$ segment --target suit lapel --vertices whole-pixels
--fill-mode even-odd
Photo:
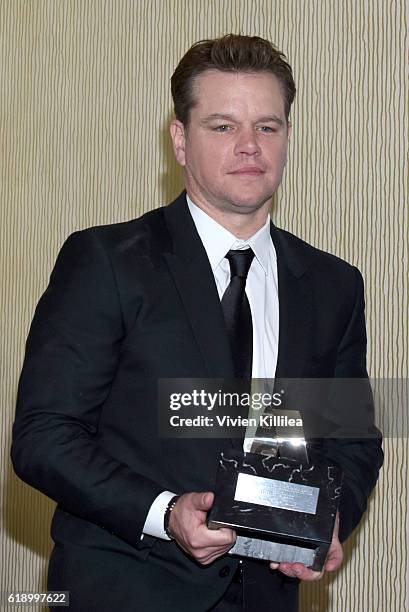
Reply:
[[[277,256],[279,304],[279,337],[278,356],[276,372],[276,378],[301,378],[304,372],[311,349],[312,319],[312,299],[311,286],[304,262],[294,247],[294,243],[289,241],[285,233],[271,225],[271,233]]]
[[[175,202],[165,208],[165,218],[172,240],[171,251],[164,254],[167,263],[183,304],[194,335],[202,354],[208,377],[233,377],[233,367],[229,344],[222,311],[213,273],[208,260],[206,252],[200,239],[186,203],[184,192]]]
[[[194,335],[202,355],[208,377],[233,377],[233,365],[219,297],[210,265],[206,253],[186,204],[184,192],[177,200],[164,209],[165,219],[172,241],[172,246],[164,255],[183,304]],[[304,261],[294,242],[289,240],[286,234],[271,224],[271,235],[277,256],[279,303],[279,340],[276,378],[293,378],[302,377],[311,351],[312,337],[312,291]]]

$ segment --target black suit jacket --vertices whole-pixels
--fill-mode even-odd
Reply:
[[[56,501],[58,505],[52,524],[52,536],[56,544],[50,564],[50,588],[71,590],[72,610],[207,610],[221,597],[229,583],[238,561],[226,556],[208,567],[199,566],[173,543],[140,535],[153,499],[163,490],[181,492],[213,490],[218,456],[226,441],[213,439],[176,440],[158,437],[158,378],[232,377],[232,362],[220,302],[209,262],[182,194],[175,202],[128,223],[93,228],[71,235],[61,250],[48,287],[38,305],[30,331],[19,388],[12,455],[15,470],[21,478]],[[366,377],[363,284],[358,270],[271,225],[271,234],[277,254],[279,290],[280,326],[277,377]],[[358,522],[366,506],[366,500],[375,483],[382,458],[379,440],[326,440],[322,449],[346,472],[341,507],[341,533],[344,540]],[[244,590],[247,610],[274,602],[274,610],[296,609],[296,582],[257,563],[246,561]]]

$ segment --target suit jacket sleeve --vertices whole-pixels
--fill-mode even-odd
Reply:
[[[344,479],[340,505],[340,540],[344,541],[357,525],[366,509],[368,498],[376,483],[383,460],[383,453],[381,447],[381,435],[374,425],[374,416],[372,392],[367,378],[366,361],[366,336],[364,310],[364,290],[362,276],[355,267],[355,298],[349,321],[339,345],[334,376],[338,379],[360,379],[360,399],[364,398],[364,404],[357,408],[365,413],[363,420],[369,435],[363,439],[356,438],[352,435],[344,438],[328,439],[324,441],[324,451],[327,457],[339,465],[344,473]],[[351,399],[346,392],[345,398],[338,398],[338,405],[342,411],[342,402],[345,406]],[[354,421],[354,408],[349,407],[349,414]],[[346,383],[345,390],[352,388]],[[343,388],[338,385],[337,389]]]
[[[27,342],[25,360],[19,386],[12,452],[13,467],[21,478],[53,499],[66,511],[90,521],[133,544],[138,542],[148,510],[162,488],[107,453],[101,440],[98,423],[116,371],[124,332],[120,301],[109,257],[93,233],[86,231],[72,235],[62,248],[47,289],[38,305]]]

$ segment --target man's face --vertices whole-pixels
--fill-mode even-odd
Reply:
[[[285,118],[283,93],[276,77],[270,73],[229,73],[213,70],[204,73],[197,78],[194,87],[194,96],[198,104],[191,110],[188,130],[177,120],[172,121],[171,132],[177,161],[184,167],[187,191],[195,203],[209,211],[214,208],[223,213],[253,213],[268,202],[280,184],[286,160],[290,128]]]

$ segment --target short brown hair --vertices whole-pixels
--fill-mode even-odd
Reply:
[[[219,70],[225,72],[269,72],[276,76],[283,90],[285,113],[287,121],[296,90],[291,68],[284,55],[270,42],[260,37],[230,34],[213,40],[203,40],[196,43],[188,50],[179,63],[171,78],[171,92],[174,103],[175,115],[187,128],[189,121],[190,111],[197,103],[193,96],[193,84],[198,75],[208,70]]]

